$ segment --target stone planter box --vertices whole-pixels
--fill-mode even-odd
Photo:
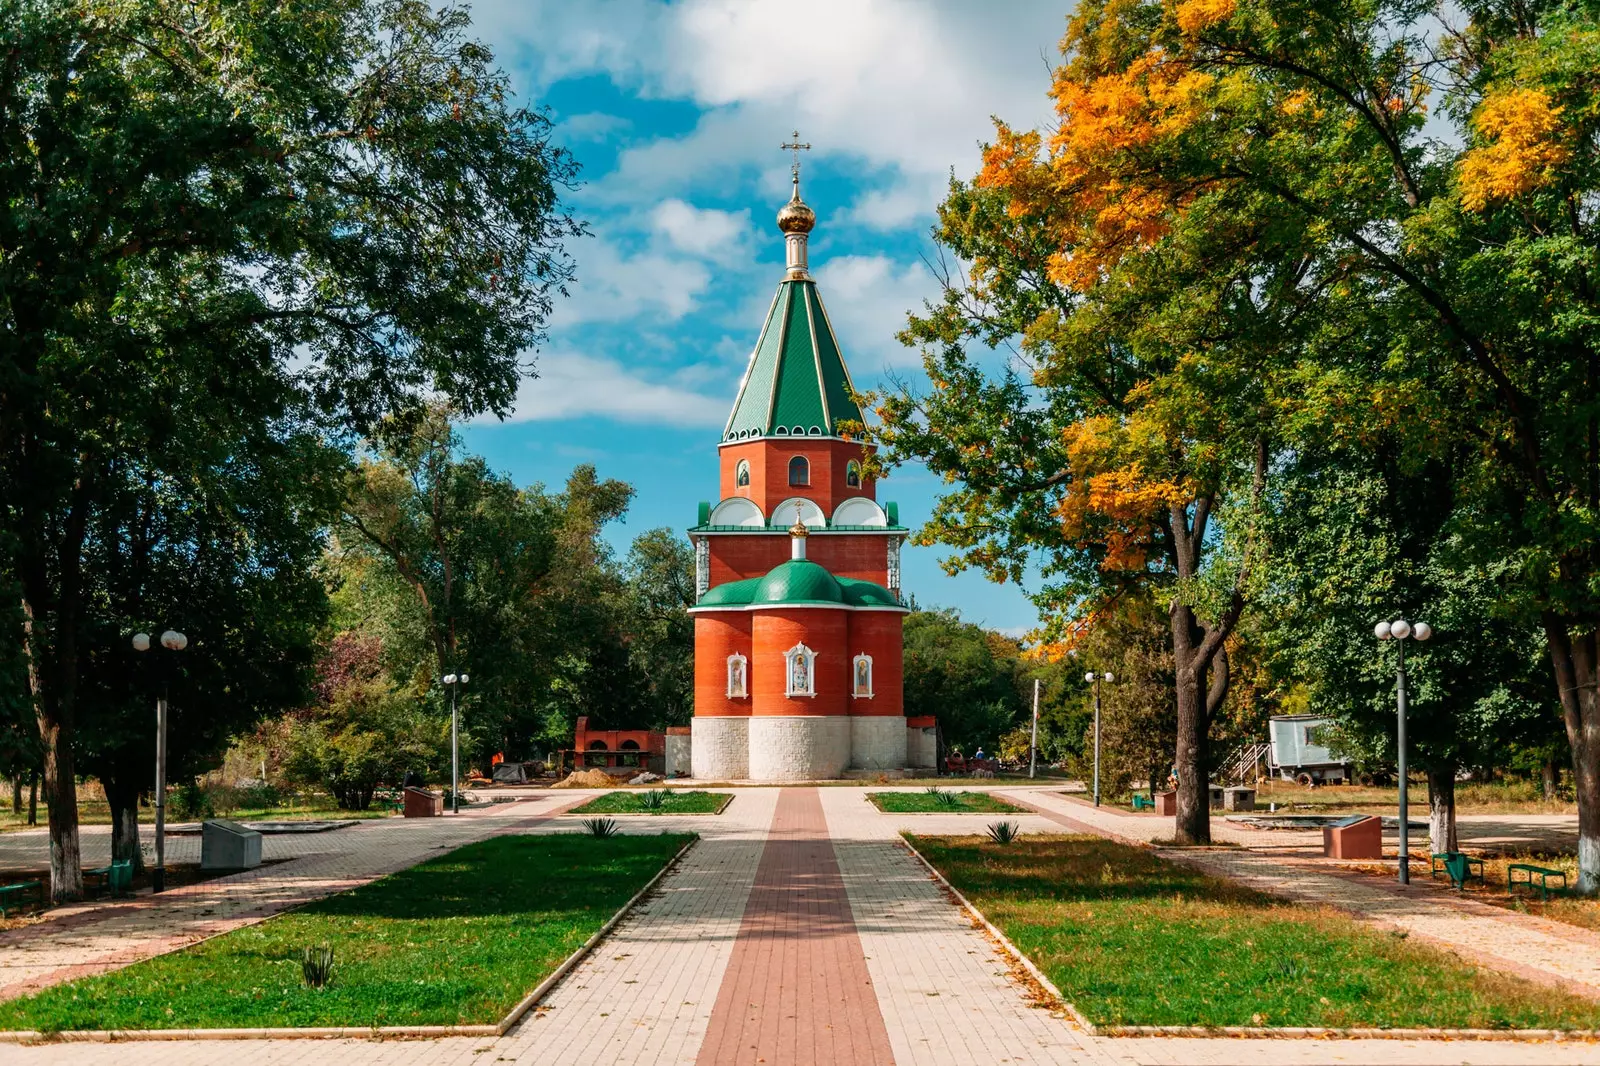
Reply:
[[[1382,859],[1382,822],[1378,817],[1353,815],[1323,828],[1324,857],[1335,859]]]

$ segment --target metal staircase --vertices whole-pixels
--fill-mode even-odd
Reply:
[[[1270,744],[1266,742],[1256,742],[1243,745],[1227,757],[1223,764],[1222,775],[1229,784],[1242,784],[1249,780],[1257,780],[1262,774],[1262,763],[1266,760],[1270,750]]]

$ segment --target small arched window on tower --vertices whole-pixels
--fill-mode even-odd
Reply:
[[[857,489],[861,488],[861,468],[859,462],[851,459],[847,464],[845,478],[847,487]]]
[[[803,456],[794,456],[789,462],[789,486],[809,486],[809,461]]]
[[[872,675],[873,661],[870,655],[861,654],[854,657],[852,664],[852,696],[858,698],[873,698],[873,680]]]
[[[735,479],[736,487],[744,488],[750,486],[750,465],[748,460],[740,460],[736,466],[736,472]]]
[[[746,698],[748,690],[747,681],[747,673],[748,661],[742,654],[736,653],[727,658],[727,697],[731,699]]]
[[[809,697],[815,695],[814,678],[814,664],[816,653],[801,643],[784,653],[786,662],[786,695],[792,697]]]

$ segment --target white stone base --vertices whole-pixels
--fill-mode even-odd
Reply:
[[[907,765],[907,729],[905,716],[850,717],[851,733],[850,768],[868,770],[904,769]]]
[[[852,735],[850,717],[842,716],[754,716],[749,719],[748,775],[750,779],[760,781],[809,780],[836,778],[842,774],[850,759]],[[695,740],[696,777],[701,776],[698,768],[699,738]]]
[[[668,734],[665,742],[664,774],[669,777],[682,776],[692,776],[692,735]]]
[[[745,717],[697,717],[691,721],[692,739],[691,764],[693,778],[709,781],[747,779],[750,775],[750,719]]]
[[[907,726],[907,765],[912,768],[932,769],[937,767],[937,727],[911,727]]]

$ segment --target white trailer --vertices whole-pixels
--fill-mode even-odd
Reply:
[[[1274,776],[1308,785],[1331,783],[1349,783],[1352,779],[1352,766],[1346,761],[1337,757],[1324,740],[1323,731],[1334,724],[1331,718],[1313,715],[1272,716],[1269,720],[1269,766]]]

